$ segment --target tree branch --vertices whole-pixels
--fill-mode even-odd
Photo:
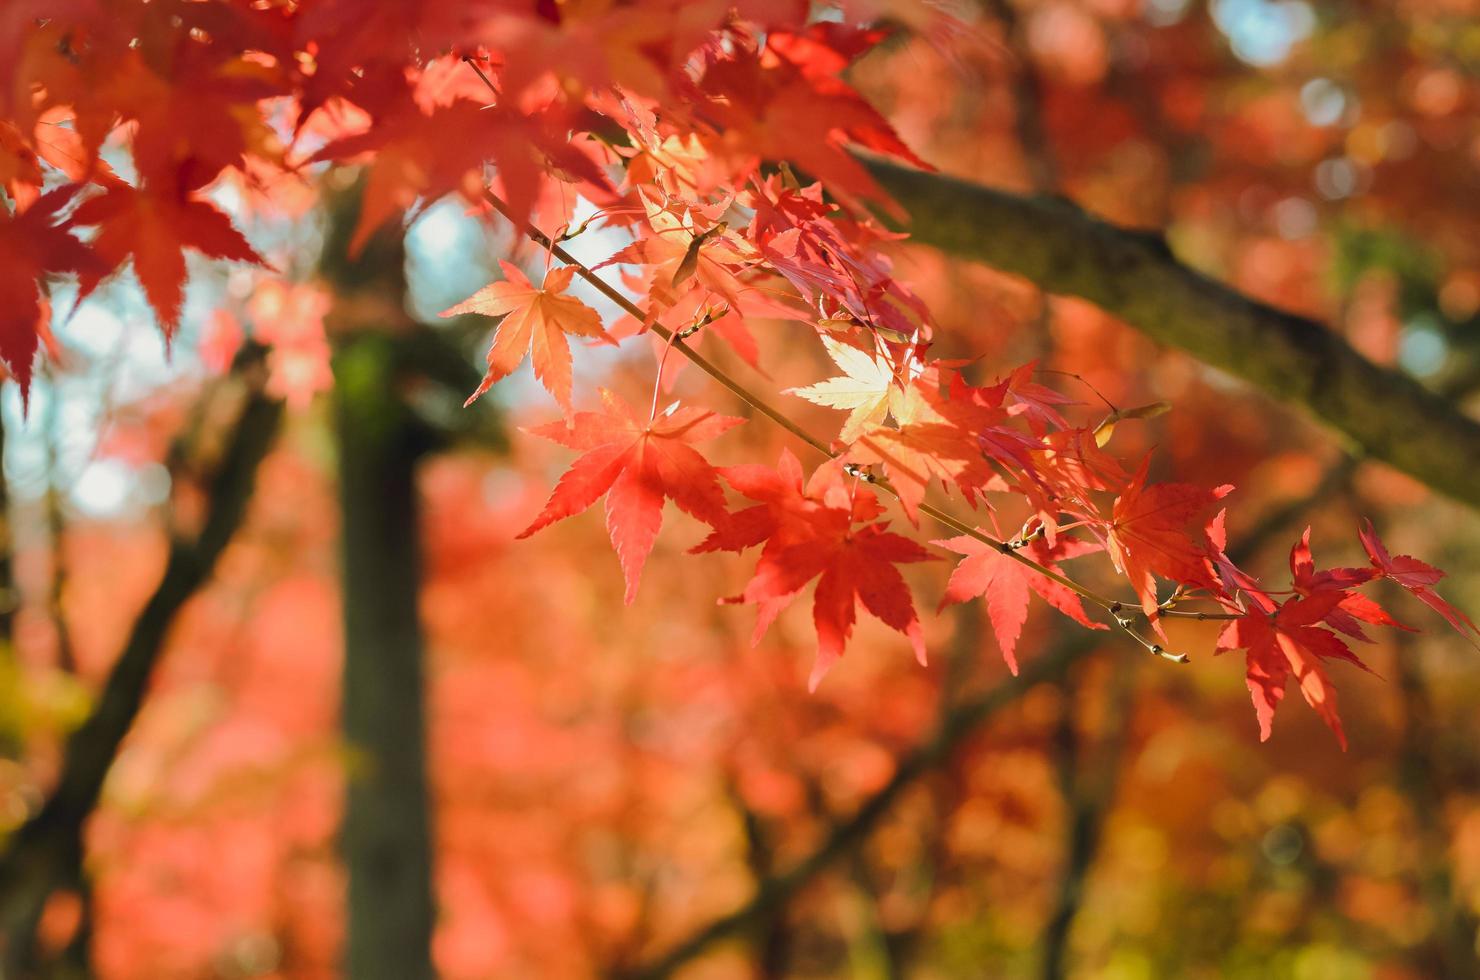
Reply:
[[[142,705],[147,687],[177,612],[210,577],[220,555],[243,521],[258,467],[278,432],[283,404],[264,395],[254,383],[209,489],[209,510],[196,541],[173,541],[162,579],[133,624],[129,639],[108,677],[93,711],[68,740],[59,781],[38,813],[13,834],[0,858],[0,928],[12,943],[69,867],[75,867],[83,824],[96,805],[107,774]]]
[[[485,200],[527,238],[567,265],[601,293],[639,321],[647,324],[647,328],[697,367],[758,412],[828,459],[836,459],[841,455],[759,396],[742,385],[685,343],[683,339],[645,313],[607,281],[526,220],[517,218],[506,202],[485,188],[483,194]],[[1015,545],[998,539],[928,503],[920,502],[916,510],[946,527],[997,549],[1009,558],[1110,612],[1125,631],[1153,653],[1173,662],[1187,663],[1186,655],[1168,653],[1155,644],[1145,640],[1127,626],[1121,613],[1138,614],[1138,603],[1124,603],[1102,595],[1056,571],[1031,559]],[[867,483],[902,501],[901,495],[886,478],[871,475],[859,474]],[[1207,620],[1234,619],[1238,615],[1225,613],[1192,613],[1166,609],[1162,615],[1194,617]]]
[[[1065,679],[1070,667],[1094,650],[1095,636],[1086,632],[1074,632],[1060,638],[1052,650],[1027,664],[1020,675],[973,699],[966,700],[948,711],[930,741],[902,757],[892,778],[851,817],[836,825],[816,850],[776,877],[760,883],[753,898],[736,910],[696,930],[650,966],[618,975],[631,980],[661,980],[704,953],[710,945],[751,929],[773,917],[798,892],[836,860],[864,841],[902,793],[914,782],[948,759],[958,746],[995,713],[1039,683]],[[1239,565],[1254,559],[1255,553],[1311,507],[1327,498],[1349,480],[1360,462],[1345,456],[1335,463],[1310,494],[1271,513],[1235,547],[1233,558]]]
[[[850,817],[835,825],[816,849],[783,872],[761,882],[754,896],[739,908],[699,929],[651,964],[625,975],[634,980],[662,980],[707,950],[713,943],[739,935],[768,920],[828,866],[862,842],[888,813],[898,798],[920,777],[937,767],[983,722],[1037,684],[1061,677],[1069,666],[1092,651],[1101,638],[1086,631],[1074,631],[1051,651],[1027,663],[1020,673],[974,699],[966,700],[949,711],[929,740],[900,759],[891,779]]]
[[[1344,435],[1370,457],[1385,462],[1470,507],[1480,509],[1480,482],[1474,479],[1473,460],[1480,459],[1480,424],[1405,373],[1373,364],[1323,324],[1257,302],[1181,263],[1160,235],[1113,226],[1063,199],[1019,195],[870,158],[863,161],[882,186],[911,215],[908,229],[915,241],[1027,278],[1049,292],[1086,299],[1162,343],[1179,348],[1286,401],[1298,404]]]

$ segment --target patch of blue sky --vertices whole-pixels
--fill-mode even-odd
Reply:
[[[1303,0],[1214,0],[1211,9],[1214,22],[1228,39],[1235,55],[1247,63],[1261,67],[1276,65],[1285,60],[1295,45],[1309,36],[1315,25],[1315,15],[1311,6]]]

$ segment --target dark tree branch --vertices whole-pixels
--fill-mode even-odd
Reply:
[[[877,826],[897,801],[919,778],[939,766],[981,724],[1037,684],[1061,677],[1069,665],[1089,654],[1100,638],[1087,630],[1072,633],[1053,650],[1026,664],[1021,673],[976,698],[963,701],[949,711],[929,740],[900,759],[891,779],[850,817],[835,825],[816,849],[784,871],[762,882],[753,897],[739,908],[699,929],[654,962],[625,975],[635,980],[658,980],[669,976],[717,942],[735,937],[764,924],[820,873],[860,844]]]
[[[243,521],[259,466],[279,429],[283,405],[265,395],[253,384],[208,491],[208,511],[202,530],[193,542],[173,540],[163,577],[135,621],[126,644],[108,677],[94,709],[68,740],[58,782],[39,811],[11,837],[0,860],[0,925],[8,945],[7,958],[17,953],[13,946],[50,892],[63,883],[69,869],[78,866],[83,824],[96,806],[106,776],[143,703],[148,684],[165,643],[168,631],[181,607],[208,581],[222,552]]]
[[[45,424],[46,478],[43,500],[48,547],[51,561],[50,576],[46,605],[55,633],[57,666],[64,672],[76,675],[78,667],[64,603],[67,591],[68,573],[65,539],[64,490],[60,474],[59,456],[60,434],[60,406],[57,392],[54,386],[49,400]]]
[[[1051,293],[1084,298],[1162,343],[1179,348],[1286,401],[1298,404],[1344,435],[1370,458],[1381,460],[1473,508],[1480,508],[1480,480],[1474,479],[1474,461],[1480,458],[1480,423],[1404,373],[1373,364],[1323,324],[1257,302],[1181,263],[1159,234],[1122,228],[1097,218],[1064,199],[1015,194],[866,157],[869,171],[910,215],[909,229],[915,241],[1025,277]]]
[[[892,778],[849,818],[837,824],[814,851],[777,876],[761,882],[752,898],[736,910],[697,929],[649,966],[617,974],[625,980],[663,980],[717,943],[751,931],[769,921],[820,873],[861,844],[909,787],[948,760],[959,746],[990,718],[1039,683],[1064,680],[1072,666],[1086,657],[1096,647],[1096,635],[1080,630],[1062,637],[1050,651],[1025,665],[1021,674],[978,696],[962,701],[947,711],[931,740],[901,758]],[[1271,513],[1240,541],[1232,556],[1241,565],[1253,559],[1259,549],[1281,533],[1305,511],[1347,484],[1359,463],[1349,456],[1336,461],[1310,494]],[[1079,894],[1077,887],[1062,928],[1066,934],[1077,911]],[[1089,847],[1076,874],[1083,878],[1092,863],[1095,847]]]
[[[1063,859],[1055,899],[1043,932],[1041,975],[1046,980],[1058,980],[1068,974],[1069,944],[1073,923],[1083,903],[1085,886],[1099,850],[1105,822],[1115,800],[1125,746],[1128,739],[1129,715],[1134,699],[1134,663],[1121,666],[1102,695],[1107,718],[1098,744],[1087,743],[1077,729],[1073,700],[1081,685],[1072,673],[1063,681],[1064,699],[1055,740],[1057,760],[1065,810],[1066,828]]]

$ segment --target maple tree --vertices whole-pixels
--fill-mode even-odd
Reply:
[[[500,317],[478,397],[530,355],[537,376],[569,416],[574,402],[568,336],[608,340],[596,311],[566,292],[577,273],[609,290],[599,274],[554,248],[600,222],[633,238],[607,262],[641,269],[636,300],[619,297],[636,324],[666,337],[661,353],[694,357],[689,340],[706,332],[749,346],[715,322],[750,316],[784,317],[816,329],[843,375],[793,390],[797,396],[850,413],[831,447],[804,436],[858,482],[854,495],[894,494],[917,525],[929,487],[940,484],[997,513],[1018,501],[1031,511],[1019,544],[1008,544],[930,506],[925,513],[1037,574],[999,579],[1004,590],[1047,579],[1106,608],[1129,630],[1122,610],[1137,605],[1153,631],[1186,600],[1200,596],[1237,621],[1258,609],[1236,568],[1219,573],[1200,523],[1228,490],[1148,482],[1148,460],[1129,479],[1100,446],[1126,414],[1115,409],[1099,423],[1069,421],[1058,409],[1065,399],[1032,379],[1031,365],[986,388],[967,384],[957,367],[932,355],[936,329],[926,306],[894,272],[882,246],[892,238],[864,204],[898,210],[849,150],[850,144],[925,167],[840,73],[883,35],[864,23],[809,23],[805,5],[696,5],[667,27],[619,30],[627,15],[606,7],[491,8],[477,28],[411,7],[399,42],[340,33],[356,16],[352,4],[324,2],[293,13],[228,4],[182,4],[167,18],[156,5],[90,4],[42,18],[22,48],[9,91],[13,183],[29,203],[9,222],[50,246],[12,274],[18,320],[7,329],[6,361],[25,390],[36,345],[37,278],[78,270],[83,297],[129,260],[168,338],[180,316],[187,247],[219,260],[263,261],[202,190],[224,171],[372,159],[351,253],[397,212],[455,191],[476,206],[489,202],[563,259],[538,288],[507,262],[503,278],[446,312]],[[694,427],[695,406],[648,425],[610,396],[600,412],[575,414],[570,430],[541,433],[586,451],[526,534],[586,507],[609,488],[608,523],[633,595],[667,496],[716,527],[727,519],[709,463],[678,442],[718,435],[715,425]],[[821,664],[839,656],[853,617],[847,591],[912,637],[915,618],[903,579],[880,571],[866,585],[823,574],[817,606]],[[1082,528],[1130,583],[1134,604],[1103,597],[1029,557],[1025,543]],[[61,168],[66,187],[34,197],[46,178],[37,129],[70,112],[84,165]],[[131,126],[135,185],[119,177],[100,155],[111,126]],[[773,584],[751,584],[744,597],[773,603],[812,577],[807,567]],[[926,34],[959,27],[949,14],[921,8],[908,16]],[[796,561],[817,543],[779,538],[762,561]],[[281,99],[291,108],[276,132],[261,110]],[[1384,573],[1410,584],[1428,573],[1387,564]],[[999,608],[1009,660],[1016,613]],[[726,385],[759,408],[764,400],[726,377]],[[599,209],[576,223],[578,197]],[[687,322],[658,320],[676,310],[696,310]],[[841,562],[858,546],[845,526]],[[189,99],[151,97],[189,88]],[[1415,594],[1434,605],[1426,583]]]
[[[1221,623],[1193,652],[1245,650],[1247,690],[1264,740],[1290,681],[1346,748],[1328,660],[1366,666],[1352,649],[1372,626],[1408,629],[1378,603],[1383,582],[1404,588],[1474,643],[1480,628],[1434,589],[1444,573],[1413,557],[1391,555],[1369,523],[1356,532],[1368,567],[1316,569],[1307,532],[1290,552],[1291,587],[1275,590],[1245,568],[1226,529],[1240,498],[1215,466],[1204,484],[1152,477],[1169,469],[1134,430],[1168,409],[1102,395],[1100,385],[1027,356],[982,360],[945,326],[940,285],[902,250],[909,237],[978,255],[982,221],[936,214],[916,179],[963,202],[970,190],[931,173],[932,148],[901,137],[869,97],[866,64],[903,38],[946,66],[990,49],[972,16],[906,0],[837,3],[731,2],[362,4],[347,0],[270,4],[218,0],[78,0],[58,5],[19,3],[0,22],[0,177],[8,200],[0,221],[0,357],[26,399],[37,368],[57,369],[48,327],[72,275],[80,303],[129,267],[168,342],[187,319],[186,287],[204,277],[186,252],[250,269],[256,295],[241,307],[265,353],[267,391],[305,410],[333,382],[327,359],[372,311],[388,334],[407,330],[403,311],[327,299],[293,277],[293,255],[251,226],[251,212],[290,208],[295,191],[359,166],[366,175],[346,254],[363,256],[387,230],[449,198],[481,222],[525,240],[498,260],[500,277],[442,313],[461,327],[492,330],[482,382],[461,394],[469,406],[529,363],[562,416],[528,431],[577,454],[518,537],[526,538],[605,501],[606,529],[633,605],[670,501],[707,528],[691,553],[760,551],[748,578],[721,582],[708,598],[758,607],[752,643],[811,587],[814,690],[839,662],[864,610],[901,635],[922,665],[930,645],[915,595],[935,588],[942,607],[981,599],[1004,662],[1017,675],[1034,595],[1085,630],[1111,632],[1165,660],[1188,661],[1171,623]],[[1307,402],[1400,467],[1461,496],[1450,467],[1407,445],[1335,385],[1301,382]],[[576,382],[584,346],[640,351],[642,335],[655,353],[636,398]],[[1383,367],[1240,300],[1233,311],[1306,352],[1326,344],[1346,377],[1382,381]],[[1105,240],[1164,280],[1202,294],[1159,239],[1119,231]],[[836,367],[783,388],[762,369],[776,350]],[[1138,310],[1101,285],[1096,266],[1066,289],[1157,324],[1178,314]],[[222,311],[206,346],[218,369],[233,363],[244,338],[233,313]],[[1215,355],[1273,387],[1301,369],[1276,371],[1251,344]],[[774,468],[749,457],[764,418],[815,459],[782,451]],[[1048,106],[1052,125],[1070,131],[1095,115],[1066,82]],[[719,391],[676,376],[682,363],[711,377],[745,417],[719,414]],[[1372,383],[1370,397],[1427,406],[1429,394]],[[1117,112],[1084,137],[1115,141],[1137,127]],[[1181,88],[1156,113],[1216,112]],[[1464,443],[1474,423],[1450,410],[1434,423]],[[902,569],[949,556],[960,560],[934,578]],[[1074,51],[1038,52],[1074,78]],[[804,424],[811,407],[827,410],[837,430]],[[1082,269],[1055,252],[1050,279]]]

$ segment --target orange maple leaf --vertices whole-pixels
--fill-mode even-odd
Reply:
[[[1108,527],[1107,550],[1116,568],[1129,579],[1141,602],[1141,608],[1159,631],[1155,574],[1178,583],[1215,585],[1207,569],[1207,554],[1199,520],[1232,489],[1231,485],[1210,489],[1188,484],[1169,483],[1146,485],[1150,457],[1145,459],[1129,485],[1116,500]]]
[[[187,272],[183,249],[189,247],[209,257],[267,265],[225,215],[209,203],[171,189],[163,189],[146,182],[137,188],[116,181],[102,194],[83,202],[72,217],[73,224],[101,227],[91,246],[112,271],[132,256],[137,277],[158,316],[167,340],[172,337],[180,317]],[[82,275],[81,297],[93,291],[104,276],[95,272]]]
[[[931,542],[963,556],[951,575],[939,607],[982,597],[1004,659],[1012,674],[1018,674],[1016,646],[1027,618],[1031,590],[1073,620],[1090,629],[1103,630],[1107,627],[1088,618],[1078,595],[1068,588],[1004,553],[999,546],[987,544],[969,535]],[[1097,551],[1099,545],[1060,536],[1053,545],[1037,537],[1026,548],[1027,555],[1044,567],[1059,572],[1057,561]]]
[[[566,293],[576,269],[573,265],[547,271],[542,285],[536,288],[519,268],[503,260],[499,262],[507,280],[490,284],[440,315],[447,317],[470,313],[503,317],[487,356],[487,371],[477,390],[465,402],[470,405],[496,383],[513,372],[529,354],[537,377],[569,416],[571,412],[572,359],[566,334],[610,340],[603,330],[598,312]]]
[[[612,392],[602,390],[603,411],[576,413],[570,424],[556,423],[531,430],[536,434],[584,452],[559,481],[541,513],[518,537],[524,538],[549,525],[584,511],[605,494],[608,531],[626,577],[626,602],[633,602],[645,562],[661,526],[663,501],[671,498],[683,511],[718,528],[730,518],[715,469],[689,444],[710,440],[744,420],[689,406],[647,420]]]
[[[1335,690],[1324,668],[1323,660],[1338,659],[1368,669],[1334,633],[1315,624],[1329,617],[1342,601],[1344,593],[1337,589],[1308,597],[1291,598],[1271,614],[1259,608],[1228,624],[1218,639],[1217,652],[1245,648],[1247,657],[1247,684],[1260,726],[1262,741],[1270,737],[1273,714],[1284,694],[1288,679],[1293,675],[1305,699],[1335,733],[1344,751],[1348,744],[1337,712]]]

